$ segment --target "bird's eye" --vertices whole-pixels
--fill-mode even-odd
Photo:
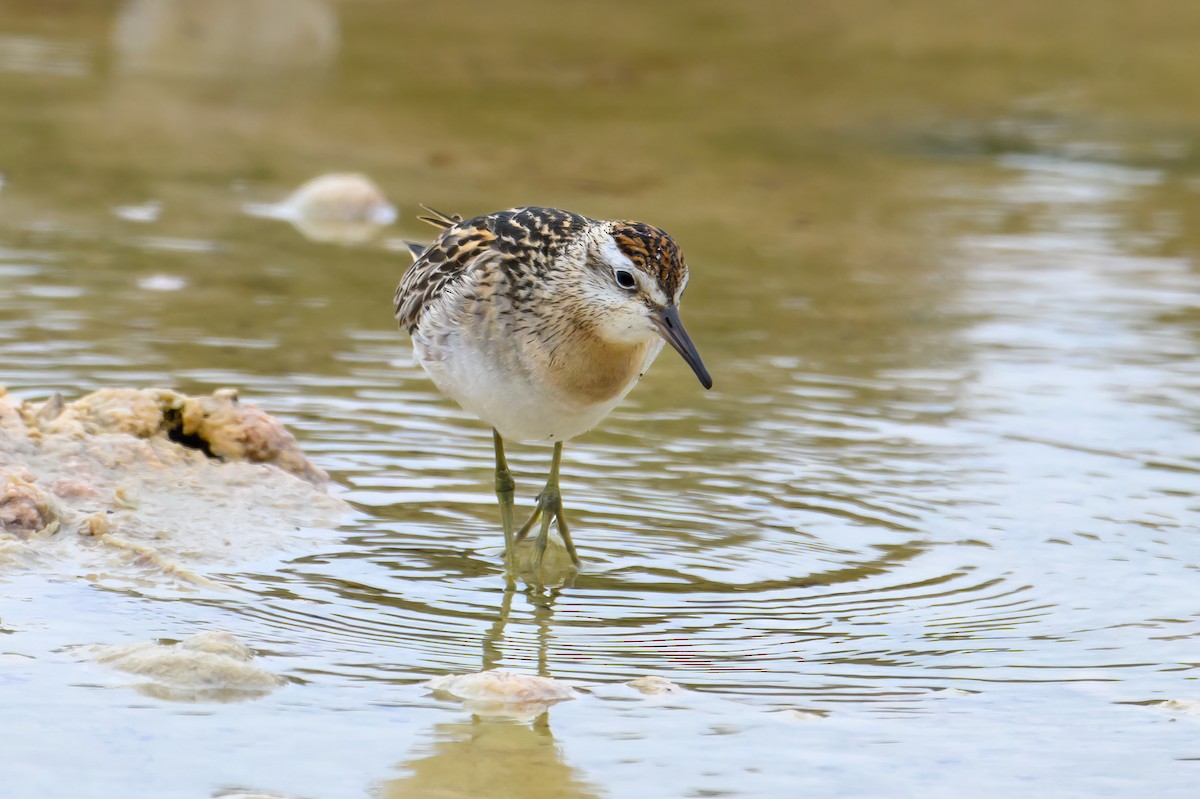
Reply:
[[[637,283],[632,273],[627,270],[620,269],[615,271],[615,279],[618,285],[625,289],[632,289],[636,287]]]

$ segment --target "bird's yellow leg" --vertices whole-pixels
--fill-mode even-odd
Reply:
[[[495,489],[500,507],[506,550],[505,554],[506,560],[511,559],[515,541],[513,536],[515,527],[514,514],[514,505],[515,483],[505,457],[503,441],[498,431],[493,430],[496,466],[495,475]]]
[[[550,474],[545,487],[537,499],[537,505],[530,518],[516,536],[516,541],[522,541],[529,533],[540,518],[541,524],[535,543],[534,570],[540,570],[549,538],[549,529],[552,522],[556,524],[573,564],[579,568],[580,562],[565,517],[559,484],[559,477],[562,449],[562,442],[556,442]]]
[[[529,534],[533,527],[541,517],[543,513],[543,508],[539,494],[538,503],[529,519],[516,535],[514,540],[514,544],[522,541]]]
[[[574,545],[563,512],[560,499],[558,510],[555,515],[556,520],[559,532],[573,564],[578,568],[581,564],[581,562]]]
[[[549,536],[549,528],[554,519],[554,513],[544,513],[538,535],[535,541],[535,551],[533,563],[533,571],[540,573],[545,553],[548,546]]]

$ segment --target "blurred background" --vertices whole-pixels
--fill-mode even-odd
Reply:
[[[1193,796],[1197,777],[1200,498],[1200,5],[1186,0],[918,0],[445,4],[374,0],[0,0],[0,383],[21,400],[146,384],[202,393],[227,384],[286,421],[360,515],[317,547],[213,570],[236,596],[61,569],[0,574],[0,744],[11,796],[76,796],[82,779],[100,795],[207,796],[598,796]],[[673,233],[693,271],[682,313],[717,385],[706,394],[671,351],[603,427],[568,447],[563,489],[586,568],[571,587],[505,594],[486,429],[435,394],[391,320],[391,294],[409,260],[402,241],[430,239],[416,204],[469,215],[520,205],[562,206],[594,217],[644,219]],[[69,651],[80,644],[180,638],[199,629],[231,629],[293,683],[269,697],[230,706],[149,699]],[[531,721],[493,721],[426,694],[423,679],[488,666],[578,680],[592,691]],[[526,508],[546,471],[547,450],[521,447],[513,456]],[[621,686],[648,673],[674,679],[687,693],[648,701]]]

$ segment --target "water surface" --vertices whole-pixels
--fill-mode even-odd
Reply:
[[[1200,774],[1200,605],[1200,359],[1200,116],[1193,98],[1200,14],[1187,2],[1009,3],[978,15],[941,0],[906,9],[871,1],[800,10],[790,3],[512,7],[504,11],[368,2],[4,3],[0,15],[0,385],[28,399],[111,386],[164,385],[195,393],[229,385],[286,421],[361,514],[314,547],[209,576],[236,591],[142,589],[94,575],[0,575],[1,796],[214,796],[240,788],[297,797],[1191,796]],[[717,383],[707,394],[670,350],[603,427],[568,445],[562,487],[586,568],[570,587],[505,592],[488,430],[438,396],[395,329],[389,299],[407,260],[395,240],[429,237],[415,203],[470,214],[527,203],[567,207],[600,218],[644,218],[673,232],[693,268],[683,315]],[[265,698],[239,704],[187,704],[148,699],[71,647],[185,637],[207,628],[233,631],[291,684]],[[287,224],[242,213],[243,205],[278,201],[311,177],[329,171],[368,173],[401,210],[398,225],[357,247],[311,242]],[[526,723],[483,720],[423,689],[428,677],[498,666],[579,682],[586,694]],[[548,465],[548,448],[513,447],[519,497],[528,510]],[[622,684],[644,674],[670,677],[688,693],[648,700]]]

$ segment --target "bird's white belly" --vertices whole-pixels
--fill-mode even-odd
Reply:
[[[579,402],[552,385],[522,371],[504,368],[489,350],[458,339],[450,346],[430,349],[418,334],[414,339],[414,349],[417,360],[443,393],[496,429],[505,439],[523,442],[556,441],[571,439],[595,427],[632,388],[661,349],[661,342],[651,347],[641,368],[624,387],[608,400],[594,403]]]

